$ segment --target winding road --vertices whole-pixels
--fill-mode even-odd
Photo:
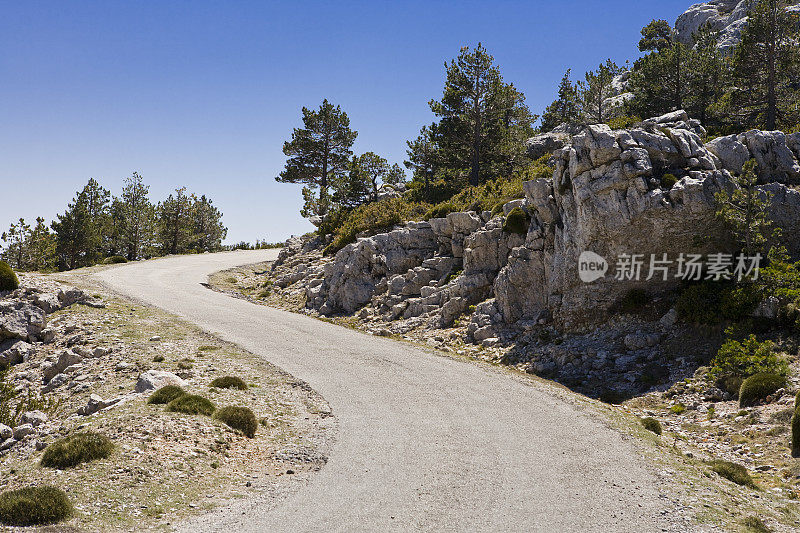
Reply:
[[[256,508],[246,516],[211,512],[201,529],[212,531],[302,532],[410,531],[631,532],[660,531],[669,524],[668,500],[658,494],[659,484],[631,444],[591,415],[549,393],[549,387],[485,365],[439,356],[413,345],[367,335],[303,316],[236,299],[201,286],[211,272],[277,258],[276,249],[174,257],[114,267],[94,276],[118,292],[184,317],[207,331],[239,345],[307,382],[329,402],[339,423],[339,434],[326,466],[304,486],[272,507]]]

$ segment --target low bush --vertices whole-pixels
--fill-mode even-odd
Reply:
[[[774,344],[770,341],[759,341],[753,333],[740,341],[732,338],[727,339],[720,348],[717,354],[711,361],[709,373],[710,377],[733,376],[738,376],[745,378],[762,373],[776,374],[785,377],[788,373],[788,364],[774,352]]]
[[[742,524],[745,528],[745,533],[772,533],[772,529],[771,529],[759,518],[755,516],[748,516],[742,520]]]
[[[105,458],[111,455],[114,448],[113,442],[104,435],[92,432],[81,432],[56,441],[45,448],[41,461],[41,466],[62,469],[73,467],[79,464]]]
[[[800,457],[800,409],[796,408],[791,420],[791,424],[792,452],[791,451],[792,457]]]
[[[716,379],[716,385],[722,390],[732,395],[736,398],[738,398],[739,392],[744,379],[742,376],[734,375],[723,375]]]
[[[185,390],[179,386],[175,385],[167,385],[160,388],[156,391],[148,398],[147,403],[156,405],[167,404],[180,397],[186,394]]]
[[[429,220],[435,218],[444,218],[450,213],[458,211],[458,210],[453,204],[448,202],[444,202],[436,205],[427,211],[424,216],[424,220]]]
[[[232,389],[247,390],[248,387],[245,381],[238,377],[232,376],[225,376],[223,377],[215,378],[210,384],[211,387],[228,389]]]
[[[658,435],[662,435],[662,427],[659,421],[651,417],[647,417],[640,420],[644,428]]]
[[[643,121],[639,116],[620,116],[610,119],[607,123],[612,130],[627,129]]]
[[[732,462],[721,460],[714,460],[709,462],[712,471],[729,480],[739,485],[755,488],[757,487],[754,481],[744,466]]]
[[[759,373],[746,378],[742,383],[739,393],[739,399],[740,407],[750,407],[755,405],[762,401],[768,396],[776,391],[785,385],[786,380],[783,376],[767,373]]]
[[[230,427],[240,431],[249,438],[254,438],[258,424],[254,414],[249,408],[243,407],[227,406],[220,409],[214,414],[214,418],[218,419]]]
[[[686,406],[682,403],[678,403],[670,407],[670,411],[674,414],[681,414],[686,411]]]
[[[16,290],[19,285],[19,281],[16,275],[9,265],[5,261],[0,261],[0,291],[9,291]]]
[[[504,232],[511,233],[515,233],[523,236],[527,234],[530,221],[529,216],[520,207],[516,207],[511,210],[507,216],[502,228]]]
[[[120,255],[114,255],[112,256],[107,257],[103,260],[103,264],[118,264],[127,263],[128,261],[126,258]]]
[[[344,247],[356,241],[357,237],[362,234],[368,236],[387,231],[409,219],[421,219],[424,212],[421,205],[407,202],[402,198],[395,198],[366,204],[360,206],[339,217],[341,221],[335,226],[331,224],[334,236],[333,240],[324,252],[327,256],[334,254]]]
[[[209,416],[213,414],[216,409],[215,405],[208,399],[199,395],[185,394],[171,401],[167,405],[166,410],[170,412],[175,412],[193,415],[198,414]]]
[[[751,285],[735,286],[719,282],[705,282],[691,285],[683,289],[676,303],[675,307],[680,317],[689,322],[710,325],[717,324],[724,320],[738,321],[749,317],[758,305],[760,297],[755,287]]]
[[[72,505],[63,490],[50,486],[24,488],[3,492],[0,496],[0,523],[11,526],[29,526],[53,524],[72,517],[73,510]]]
[[[660,177],[660,184],[662,189],[666,190],[670,190],[678,181],[677,177],[674,174],[668,173],[665,174]]]

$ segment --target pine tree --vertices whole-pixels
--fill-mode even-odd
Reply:
[[[198,198],[193,195],[191,209],[191,230],[192,234],[190,248],[195,251],[200,252],[211,252],[220,250],[222,246],[222,240],[224,240],[227,234],[227,228],[221,223],[222,213],[214,206],[212,201],[203,195]]]
[[[445,65],[446,79],[442,100],[432,100],[429,104],[431,109],[440,120],[439,124],[430,130],[437,147],[444,167],[456,170],[468,170],[469,184],[476,185],[504,167],[504,155],[508,155],[510,144],[519,128],[531,130],[532,116],[524,103],[524,95],[511,86],[504,83],[492,56],[480,44],[473,50],[463,46],[458,57]]]
[[[170,194],[168,198],[159,204],[157,209],[158,215],[158,237],[161,253],[174,255],[185,251],[191,239],[191,200],[186,194],[186,187],[175,189],[175,195]]]
[[[609,59],[604,63],[600,64],[597,70],[586,72],[584,81],[578,83],[579,95],[584,118],[587,122],[597,124],[608,122],[610,116],[605,101],[611,96],[613,91],[612,82],[615,76],[621,73],[621,69]]]
[[[717,46],[719,34],[706,24],[694,36],[694,47],[689,52],[687,63],[688,75],[688,87],[686,99],[686,109],[692,117],[699,119],[706,127],[717,123],[716,117],[711,116],[711,111],[724,93],[724,87],[728,78],[728,68],[725,59]]]
[[[124,180],[122,194],[119,205],[115,214],[122,217],[120,228],[122,235],[123,246],[128,260],[135,260],[147,257],[153,242],[153,236],[155,232],[155,208],[149,199],[149,186],[144,184],[142,176],[135,172],[132,176]]]
[[[51,227],[55,233],[57,266],[60,270],[73,269],[91,264],[90,254],[90,247],[92,243],[92,226],[88,206],[88,202],[85,194],[82,190],[68,205],[66,210],[63,214],[57,215],[57,219],[51,223]]]
[[[332,182],[346,174],[349,167],[352,146],[358,133],[350,129],[350,122],[348,117],[339,106],[334,106],[325,99],[317,111],[302,108],[304,128],[294,128],[291,141],[284,142],[283,152],[288,158],[284,169],[276,179],[279,182],[304,184],[303,193],[305,204],[301,214],[306,217],[326,214],[329,208],[329,188]]]
[[[423,182],[424,200],[430,200],[431,192],[431,183],[437,173],[441,168],[441,157],[439,148],[436,144],[433,132],[436,128],[436,124],[429,126],[423,126],[418,137],[412,141],[407,141],[407,154],[408,158],[404,163],[405,167],[412,171],[414,181]]]
[[[764,193],[757,188],[758,179],[756,161],[752,158],[744,165],[741,173],[736,179],[737,189],[731,193],[723,191],[716,194],[717,216],[727,223],[731,230],[741,243],[745,254],[751,256],[764,251],[764,247],[772,234],[772,224],[767,215],[767,209],[769,205],[769,195],[764,198]]]
[[[26,270],[26,242],[30,239],[31,226],[25,222],[24,218],[20,218],[17,223],[12,223],[8,231],[1,233],[0,238],[6,245],[1,258],[13,268],[17,270]]]
[[[797,99],[796,85],[800,61],[798,17],[795,12],[785,10],[791,4],[786,0],[758,0],[751,5],[747,24],[742,31],[741,40],[733,52],[735,88],[731,91],[729,111],[742,126],[774,130],[780,122],[786,125],[794,125],[798,118],[794,105]]]
[[[570,79],[571,69],[567,69],[559,85],[558,92],[558,98],[548,106],[542,116],[541,129],[544,133],[551,131],[563,123],[572,124],[579,123],[581,119],[577,88]]]
[[[46,271],[55,267],[55,254],[56,244],[55,237],[46,224],[44,218],[37,216],[36,224],[30,231],[29,236],[26,242],[27,254],[29,259],[28,268],[31,270]]]

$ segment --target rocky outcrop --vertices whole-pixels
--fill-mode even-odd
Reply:
[[[423,222],[412,222],[386,233],[362,238],[340,250],[333,258],[312,255],[314,247],[308,239],[291,241],[272,270],[277,285],[304,291],[307,308],[326,314],[354,314],[390,324],[394,332],[418,327],[439,328],[466,322],[471,339],[489,345],[503,341],[503,328],[554,323],[567,330],[598,323],[634,288],[656,294],[673,289],[678,283],[674,264],[671,275],[646,279],[648,264],[642,264],[639,277],[617,275],[618,258],[636,253],[643,263],[653,257],[675,260],[682,254],[731,252],[735,248],[715,214],[715,193],[736,187],[733,177],[749,157],[757,160],[765,194],[771,194],[770,216],[783,231],[783,238],[793,254],[800,255],[800,192],[787,186],[797,181],[800,137],[776,132],[752,131],[703,144],[703,126],[680,111],[647,120],[628,130],[613,130],[605,125],[592,125],[569,137],[552,155],[553,177],[524,183],[524,198],[507,203],[500,214],[461,212]],[[587,250],[606,260],[606,272],[590,284],[582,281],[578,271],[579,257]],[[521,208],[529,218],[529,225],[521,234],[503,230],[505,220],[513,208]]]
[[[709,25],[712,29],[719,32],[718,47],[724,53],[730,53],[741,39],[741,32],[747,22],[748,0],[713,0],[708,2],[694,4],[676,20],[675,27],[680,41],[686,44],[693,44],[693,35],[705,25]],[[800,2],[795,1],[786,9],[796,13],[800,12]]]

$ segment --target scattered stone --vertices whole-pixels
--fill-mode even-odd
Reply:
[[[135,393],[140,393],[158,389],[164,386],[169,385],[185,386],[185,381],[176,375],[166,371],[150,370],[139,375],[135,388]]]

